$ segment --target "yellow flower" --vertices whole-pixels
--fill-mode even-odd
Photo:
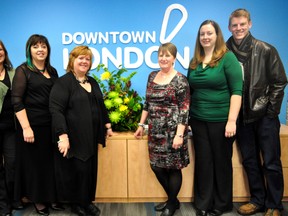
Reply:
[[[129,108],[125,105],[120,105],[119,110],[121,112],[122,112],[128,109]]]
[[[124,103],[127,104],[129,103],[130,99],[127,97],[124,98]]]
[[[123,100],[119,97],[116,98],[115,97],[113,101],[115,105],[116,107],[117,105],[117,107],[121,105],[123,102]]]
[[[113,106],[113,104],[111,100],[107,99],[104,101],[104,103],[105,105],[108,110],[112,108]]]
[[[110,119],[112,123],[116,123],[120,121],[121,114],[119,112],[115,111],[114,111],[110,113],[109,116]]]
[[[136,106],[137,110],[140,110],[141,109],[141,105],[138,103]]]
[[[101,76],[101,80],[109,80],[111,76],[111,73],[108,71],[106,71],[102,73]]]
[[[111,91],[108,93],[108,97],[111,98],[117,98],[119,95],[119,93],[115,91]]]

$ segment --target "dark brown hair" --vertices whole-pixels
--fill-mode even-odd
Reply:
[[[13,66],[9,58],[7,49],[6,48],[3,42],[0,40],[0,44],[4,51],[5,58],[3,64],[4,67],[9,71],[13,69]]]
[[[204,20],[206,21],[202,22],[198,30],[196,42],[195,46],[194,55],[191,61],[189,66],[191,69],[195,69],[200,63],[202,63],[205,56],[204,50],[200,42],[200,30],[202,26],[210,24],[214,27],[217,36],[215,46],[212,57],[211,61],[209,62],[209,66],[211,67],[215,67],[218,63],[219,61],[227,51],[227,49],[222,32],[219,26],[215,21],[211,20]]]
[[[33,71],[37,71],[36,67],[33,65],[32,61],[31,50],[31,46],[33,46],[37,44],[38,43],[42,43],[46,45],[47,47],[48,52],[47,55],[45,62],[45,66],[46,68],[49,72],[53,71],[53,69],[50,63],[50,58],[51,48],[48,40],[45,36],[37,34],[32,34],[34,35],[31,35],[26,43],[26,63],[29,68]]]

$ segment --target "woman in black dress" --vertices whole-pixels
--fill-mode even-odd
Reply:
[[[106,108],[104,104],[102,93],[96,80],[89,76],[88,73],[92,65],[92,51],[86,46],[78,46],[72,50],[69,56],[69,60],[65,75],[58,79],[52,89],[50,97],[50,109],[53,121],[53,130],[55,134],[55,141],[57,149],[55,155],[56,182],[58,194],[58,199],[72,204],[72,211],[78,215],[83,216],[89,215],[96,216],[100,215],[100,210],[92,203],[95,199],[97,175],[98,143],[105,146],[105,135],[113,135],[111,125]]]
[[[54,169],[53,158],[53,150],[51,128],[51,116],[49,110],[49,94],[54,83],[58,76],[56,69],[50,65],[50,46],[46,37],[41,35],[32,35],[28,40],[26,44],[26,62],[17,67],[15,73],[12,88],[12,102],[17,119],[16,150],[16,165],[15,196],[19,199],[26,197],[35,204],[36,212],[42,215],[49,215],[49,207],[46,205],[56,201],[56,193]],[[57,209],[59,206],[52,206]]]

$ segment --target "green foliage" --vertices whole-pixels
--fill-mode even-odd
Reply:
[[[108,111],[110,120],[114,131],[135,131],[138,127],[138,123],[140,120],[143,105],[142,101],[144,98],[140,97],[137,92],[131,89],[131,80],[137,72],[132,72],[126,77],[123,76],[124,73],[128,72],[127,69],[121,67],[117,70],[111,72],[106,68],[104,64],[99,64],[96,69],[96,72],[102,71],[100,78],[93,74],[92,75],[96,80],[99,84],[103,94],[104,100],[105,105]]]

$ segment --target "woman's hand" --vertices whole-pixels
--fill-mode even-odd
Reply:
[[[110,129],[107,129],[107,134],[106,132],[107,137],[110,137],[114,135],[112,128],[108,128]]]
[[[31,126],[27,127],[23,129],[23,135],[24,141],[30,143],[34,143],[35,139],[34,141],[34,133],[31,127],[29,127]]]
[[[227,121],[227,123],[225,129],[225,137],[229,137],[228,138],[232,137],[236,135],[236,121]]]
[[[173,140],[172,148],[177,149],[181,148],[183,144],[183,137],[181,137],[177,135],[176,135]]]
[[[134,137],[137,139],[142,139],[144,134],[144,128],[141,126],[140,125],[134,134]]]
[[[58,143],[58,148],[59,152],[63,154],[63,157],[67,157],[66,156],[70,147],[69,139],[67,138],[68,139],[59,140]]]

